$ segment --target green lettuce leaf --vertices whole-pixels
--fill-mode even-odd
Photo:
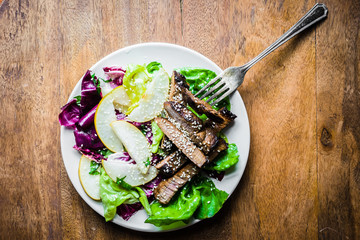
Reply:
[[[140,195],[139,200],[143,206],[148,215],[151,215],[152,214],[149,202],[148,203],[148,199],[145,192],[139,187],[135,187],[136,191],[137,190],[139,194]]]
[[[207,83],[211,80],[216,77],[216,75],[213,71],[205,69],[189,67],[183,67],[185,68],[174,69],[186,77],[186,80],[189,84],[189,89],[193,94],[197,93],[200,89],[204,88]],[[230,102],[229,97],[227,97],[219,103],[212,107],[218,110],[222,108],[222,107],[226,107],[229,111],[230,109]],[[209,98],[207,97],[206,96],[205,100]]]
[[[147,84],[151,79],[147,72],[146,67],[142,65],[129,64],[126,69],[126,72],[123,79],[123,84],[128,95],[132,103],[132,104],[126,114],[128,114],[137,106],[138,102],[146,91]]]
[[[146,68],[148,72],[148,73],[152,74],[157,71],[161,68],[162,68],[162,67],[161,63],[155,61],[150,63],[146,66]]]
[[[201,198],[200,191],[191,186],[191,182],[185,185],[185,186],[177,196],[174,196],[171,202],[167,205],[163,205],[156,201],[150,206],[152,214],[145,222],[153,224],[158,227],[171,224],[175,222],[182,221],[188,221],[194,213],[198,207],[200,203]]]
[[[213,160],[209,165],[205,166],[205,169],[209,170],[224,171],[235,165],[239,160],[238,150],[236,144],[233,143],[228,145],[228,149],[220,153],[218,157]]]
[[[198,177],[194,182],[194,187],[201,192],[201,200],[200,205],[197,210],[194,216],[195,218],[200,219],[210,218],[212,217],[221,209],[229,194],[224,191],[220,190],[216,188],[214,183],[208,178],[202,177]]]
[[[153,224],[158,227],[171,224],[179,221],[188,222],[192,216],[199,219],[211,218],[220,210],[228,196],[227,193],[216,188],[214,183],[208,178],[200,176],[196,176],[191,182],[187,183],[184,187],[167,205],[163,205],[158,202],[154,202],[151,206],[152,215],[144,222]]]
[[[155,121],[152,121],[151,124],[153,136],[153,141],[151,147],[151,152],[153,153],[157,153],[159,149],[159,146],[164,135],[164,134],[160,128],[158,126]]]
[[[146,197],[145,193],[141,188],[137,187],[129,189],[124,188],[120,185],[114,182],[106,173],[103,169],[101,169],[100,182],[100,195],[101,199],[104,209],[104,215],[106,222],[111,220],[115,217],[117,207],[123,204],[132,204],[140,201],[148,213],[150,212],[149,203]]]

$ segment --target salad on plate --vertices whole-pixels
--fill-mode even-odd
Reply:
[[[239,159],[237,146],[233,143],[229,143],[223,131],[236,117],[230,110],[230,100],[226,98],[214,107],[193,95],[215,77],[215,73],[207,69],[188,67],[174,69],[171,78],[158,61],[143,65],[131,64],[124,66],[111,66],[103,68],[105,79],[101,78],[89,70],[83,76],[81,82],[81,93],[62,107],[59,116],[60,124],[73,131],[75,140],[74,148],[82,154],[79,163],[78,175],[82,186],[87,195],[95,201],[102,201],[105,221],[111,221],[117,214],[125,220],[129,220],[138,211],[144,209],[149,217],[144,222],[161,227],[180,221],[186,223],[193,219],[204,219],[213,217],[222,207],[229,194],[215,186],[214,181],[221,181],[227,171],[236,165]]]

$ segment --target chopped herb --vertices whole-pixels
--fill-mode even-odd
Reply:
[[[92,81],[93,81],[96,87],[98,94],[101,94],[100,82],[95,75],[95,73],[94,73],[90,76],[92,77]]]
[[[99,150],[99,153],[102,155],[104,159],[107,159],[109,155],[113,154],[113,152],[106,148],[102,150]]]
[[[110,78],[109,80],[106,80],[101,78],[99,79],[106,83],[107,83],[114,81]]]
[[[99,175],[100,173],[101,172],[97,171],[101,164],[94,161],[91,161],[90,164],[90,170],[89,174],[92,175]]]
[[[129,190],[133,189],[131,188],[134,188],[123,180],[127,177],[125,176],[122,178],[117,178],[117,179],[116,183],[125,189]]]
[[[204,114],[200,115],[192,108],[188,105],[187,104],[187,109],[194,113],[195,115],[201,119],[201,120],[205,121],[209,118]]]
[[[81,96],[80,95],[78,96],[73,97],[76,99],[76,103],[79,107],[80,106]]]
[[[150,165],[150,162],[151,164],[149,157],[144,163],[146,167]]]

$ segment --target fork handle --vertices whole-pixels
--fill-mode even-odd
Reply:
[[[289,40],[296,35],[319,21],[327,17],[328,10],[325,4],[318,3],[313,6],[313,8],[308,11],[301,19],[286,32],[267,48],[256,57],[247,63],[243,66],[245,71],[249,70],[253,65],[283,44],[284,43]]]

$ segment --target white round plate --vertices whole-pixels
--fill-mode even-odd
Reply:
[[[126,67],[129,63],[142,64],[154,61],[160,62],[168,73],[172,74],[173,69],[184,67],[198,67],[212,70],[218,74],[222,71],[216,64],[204,56],[193,50],[177,45],[165,43],[144,43],[123,48],[110,54],[102,59],[89,69],[98,76],[104,78],[103,67],[118,66]],[[213,180],[218,188],[225,191],[231,195],[238,184],[243,174],[247,162],[250,145],[250,131],[247,113],[242,99],[239,93],[235,92],[230,98],[231,104],[231,111],[237,115],[233,125],[227,128],[225,133],[230,143],[236,143],[240,156],[239,161],[235,167],[226,173],[222,181]],[[101,202],[92,200],[84,191],[79,180],[78,173],[79,162],[81,155],[78,151],[74,150],[75,140],[72,130],[61,127],[61,148],[64,164],[68,175],[74,187],[87,204],[103,217],[103,207]],[[194,224],[200,220],[193,220],[188,224],[173,224],[162,228],[158,228],[153,225],[144,222],[147,218],[146,210],[140,210],[127,221],[123,220],[120,216],[116,215],[112,221],[121,226],[134,230],[146,232],[153,232],[170,231],[186,227]],[[70,95],[69,100],[80,94],[81,81],[79,81]]]

